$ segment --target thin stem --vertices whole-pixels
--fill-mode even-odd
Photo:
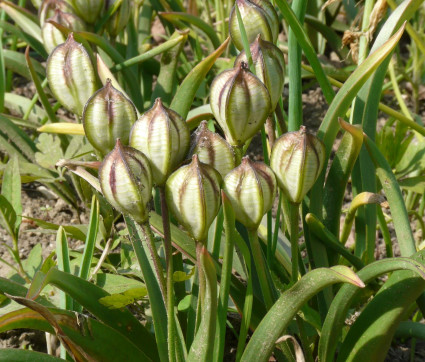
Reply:
[[[166,302],[168,314],[168,335],[169,361],[176,361],[176,329],[174,311],[174,299],[173,276],[173,262],[172,253],[171,234],[168,208],[165,197],[165,191],[163,187],[159,187],[162,217],[164,236],[164,243],[166,263],[167,287],[166,289],[167,293],[167,302]]]
[[[249,239],[251,247],[254,262],[257,272],[260,283],[260,285],[264,300],[267,310],[268,310],[272,307],[274,303],[274,299],[270,284],[266,274],[266,269],[269,270],[265,262],[263,254],[258,238],[257,230],[248,230]]]
[[[299,227],[298,229],[299,215],[299,204],[290,204],[290,236],[291,246],[292,268],[292,282],[296,283],[298,279],[299,268],[298,265],[298,255],[299,251],[298,244],[298,233]]]
[[[140,224],[144,239],[151,255],[154,266],[155,272],[157,276],[159,284],[164,301],[166,300],[165,287],[165,283],[164,274],[160,259],[157,253],[152,232],[148,223],[143,223],[145,224]]]

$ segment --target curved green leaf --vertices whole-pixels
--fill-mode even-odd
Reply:
[[[416,338],[420,339],[425,340],[425,326],[423,323],[417,322],[407,321],[405,321],[400,323],[396,331],[395,336],[395,337],[400,338]]]
[[[0,362],[20,361],[43,362],[63,362],[63,360],[59,358],[40,352],[33,351],[29,350],[17,349],[10,349],[6,348],[0,350]]]
[[[177,112],[179,114],[185,119],[187,116],[196,93],[200,85],[218,57],[225,51],[230,39],[229,37],[224,43],[211,54],[194,67],[185,78],[176,93],[170,106],[170,108]]]
[[[150,333],[127,309],[119,310],[112,310],[102,305],[99,301],[100,298],[109,295],[106,291],[89,282],[75,276],[60,271],[52,267],[47,274],[40,272],[36,274],[28,292],[27,297],[34,299],[47,284],[52,284],[68,294],[91,313],[103,322],[129,338],[133,343],[137,344],[142,341],[151,347],[146,352],[151,359],[158,360],[158,353],[154,337]]]
[[[198,28],[207,35],[213,44],[214,48],[218,48],[220,45],[220,41],[217,35],[215,30],[208,24],[203,21],[200,17],[191,14],[180,12],[159,12],[159,16],[171,22],[177,20],[181,20],[187,22],[192,25]]]
[[[66,311],[54,308],[47,308],[49,312],[65,335],[70,341],[79,347],[93,359],[101,361],[116,361],[120,360],[131,361],[150,361],[146,354],[127,338],[112,328],[94,319],[80,315],[70,311]],[[7,314],[0,317],[0,332],[21,328],[26,328],[44,331],[50,333],[54,333],[52,326],[37,312],[29,308],[25,308]],[[152,347],[140,340],[138,345],[145,346],[147,350]],[[42,353],[43,359],[39,361],[48,361],[48,355]],[[3,355],[1,349],[0,354],[0,361],[2,361]],[[29,361],[37,361],[31,358]],[[10,359],[6,361],[11,361],[14,359]]]
[[[319,342],[319,360],[322,362],[329,362],[334,361],[334,356],[337,344],[349,309],[353,300],[361,291],[357,288],[350,285],[343,285],[335,297],[331,305],[322,328],[321,338]],[[367,284],[383,274],[398,270],[410,270],[423,277],[425,276],[425,269],[423,265],[413,259],[407,258],[390,258],[382,260],[376,261],[366,266],[356,274]]]
[[[267,361],[275,346],[276,341],[283,335],[285,330],[301,307],[313,296],[326,287],[339,282],[349,283],[360,287],[364,287],[363,283],[353,271],[346,267],[342,266],[336,266],[328,269],[324,268],[315,269],[306,274],[292,287],[283,293],[266,315],[257,328],[247,346],[241,360],[245,362],[252,361]]]
[[[47,114],[42,108],[37,105],[32,105],[32,101],[25,97],[12,93],[5,93],[5,108],[10,110],[14,112],[22,117],[27,111],[32,106],[31,112],[29,114],[28,120],[38,125],[43,121],[43,119],[47,118]]]

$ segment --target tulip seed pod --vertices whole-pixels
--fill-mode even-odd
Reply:
[[[276,175],[279,186],[290,201],[294,203],[300,203],[316,181],[322,170],[326,155],[325,147],[322,141],[312,134],[307,133],[306,129],[303,125],[299,131],[287,133],[281,136],[275,143],[271,153],[270,164]]]
[[[196,153],[192,158],[192,162],[188,165],[183,166],[170,175],[166,183],[165,190],[166,201],[172,212],[180,224],[184,227],[191,237],[198,241],[203,241],[206,239],[209,227],[219,211],[220,205],[220,185],[222,180],[220,174],[212,167],[200,162]]]
[[[46,20],[54,16],[56,11],[59,10],[65,13],[76,14],[73,8],[70,4],[63,0],[44,0],[39,8],[38,15],[41,29],[42,28]]]
[[[59,102],[68,110],[80,116],[82,115],[84,106],[88,99],[92,96],[96,89],[96,77],[89,55],[83,46],[75,41],[71,32],[65,43],[56,47],[50,55],[47,61],[47,77],[51,91]]]
[[[260,130],[271,110],[271,104],[269,92],[263,83],[247,69],[247,63],[241,62],[232,69],[224,71],[215,78],[211,86],[210,102],[212,111],[216,119],[223,130],[227,140],[232,146],[242,146],[248,139],[252,137]]]
[[[42,37],[44,46],[47,52],[51,53],[55,47],[65,42],[65,38],[61,31],[52,24],[45,22],[42,27]],[[70,13],[66,13],[60,10],[61,9],[56,9],[54,15],[48,20],[52,20],[57,23],[63,25],[67,28],[73,31],[81,31],[85,29],[85,25],[83,21],[75,15]]]
[[[101,189],[105,198],[115,209],[124,214],[127,214],[134,218],[137,222],[142,223],[148,219],[148,210],[147,205],[152,196],[152,182],[151,171],[148,159],[139,151],[130,147],[122,146],[120,140],[118,139],[114,148],[104,159],[99,169],[99,178]]]
[[[281,95],[283,90],[285,77],[285,60],[282,51],[272,43],[261,39],[260,33],[255,40],[250,46],[250,50],[257,77],[264,83],[269,92],[271,100],[271,110],[274,110]],[[242,51],[235,60],[235,66],[239,63],[243,62],[247,63],[248,61],[244,50]]]
[[[98,18],[101,12],[104,5],[104,0],[67,0],[72,5],[76,12],[78,16],[80,16],[83,20],[89,24],[94,24]]]
[[[129,20],[131,13],[130,0],[123,0],[118,8],[109,19],[106,28],[108,32],[112,37],[116,37],[126,26]],[[109,0],[107,8],[113,6],[116,0]]]
[[[276,11],[272,4],[267,0],[236,0],[235,5],[232,9],[229,18],[229,31],[233,42],[238,50],[243,50],[243,45],[239,27],[237,15],[235,10],[235,6],[238,6],[246,32],[249,44],[254,41],[258,34],[261,34],[262,38],[275,44],[279,31],[279,19]]]
[[[192,148],[190,154],[197,154],[200,161],[213,167],[224,177],[228,173],[236,166],[235,154],[233,149],[227,141],[223,139],[220,135],[209,130],[206,121],[202,121],[197,131],[193,133]]]
[[[151,164],[153,179],[156,185],[163,186],[168,176],[184,159],[188,151],[190,142],[190,135],[188,126],[181,116],[172,110],[162,105],[161,98],[157,98],[152,108],[143,114],[134,124],[131,130],[129,142],[130,146],[139,150],[147,156]]]
[[[224,189],[232,204],[235,214],[235,218],[249,229],[257,229],[265,213],[269,211],[273,205],[277,187],[276,178],[271,168],[261,162],[252,162],[247,156],[242,159],[241,165],[230,172],[224,179]]]
[[[85,134],[87,138],[94,148],[104,154],[110,152],[114,146],[118,137],[124,145],[128,144],[129,134],[132,126],[137,119],[137,115],[135,107],[132,102],[111,85],[111,80],[108,79],[105,86],[96,92],[86,103],[82,117]]]

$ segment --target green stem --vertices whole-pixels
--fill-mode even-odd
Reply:
[[[272,307],[274,303],[274,299],[270,284],[266,272],[267,265],[266,265],[261,247],[258,238],[257,230],[248,230],[248,234],[252,252],[255,267],[257,271],[261,289],[266,307],[268,310]]]
[[[169,358],[170,362],[178,360],[176,352],[176,348],[178,345],[176,342],[176,324],[174,308],[174,299],[173,276],[173,260],[172,253],[171,234],[168,208],[165,197],[165,191],[163,187],[160,187],[160,197],[162,217],[164,237],[164,247],[165,249],[167,285],[166,290],[167,297],[166,301],[168,316],[168,326],[167,330]]]
[[[298,233],[299,229],[298,225],[299,219],[299,204],[294,204],[290,203],[290,238],[291,246],[292,268],[292,283],[296,283],[298,279],[299,270],[298,263],[298,255],[299,251],[298,244]]]

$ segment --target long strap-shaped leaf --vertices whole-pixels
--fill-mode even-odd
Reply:
[[[145,351],[147,355],[154,360],[158,360],[159,358],[155,340],[151,333],[126,309],[121,310],[115,309],[110,309],[100,303],[99,299],[110,294],[101,288],[89,282],[75,276],[60,271],[52,267],[47,274],[40,272],[36,274],[27,295],[28,298],[34,299],[47,284],[52,284],[68,294],[75,300],[101,321],[125,335],[136,344],[143,342],[151,347]]]
[[[363,283],[355,273],[348,268],[343,266],[337,266],[329,269],[323,268],[319,268],[312,271],[303,276],[295,285],[281,295],[277,302],[273,306],[258,326],[246,348],[241,360],[245,362],[254,361],[267,361],[275,346],[275,342],[284,334],[285,330],[293,318],[302,306],[312,297],[324,288],[333,284],[341,282],[349,283],[360,287],[364,287]]]
[[[115,361],[119,360],[128,361],[151,361],[144,352],[123,335],[112,328],[94,319],[75,314],[74,312],[66,311],[54,308],[44,308],[56,322],[68,339],[70,341],[81,348],[91,357],[99,361]],[[47,332],[54,333],[52,326],[37,311],[25,308],[7,314],[0,317],[0,331],[2,332],[14,329],[23,328],[28,328]],[[49,361],[47,354],[42,354],[38,360],[32,356],[24,361]],[[0,361],[10,361],[19,359],[4,359],[6,355],[1,349],[0,354]],[[40,309],[40,304],[37,309]]]
[[[322,328],[322,332],[319,344],[319,360],[322,362],[329,362],[334,361],[334,355],[339,338],[351,304],[354,299],[360,292],[359,288],[349,285],[344,285],[335,297],[332,303]],[[356,274],[367,284],[383,274],[398,270],[411,270],[423,278],[425,275],[425,267],[413,259],[407,258],[390,258],[371,263]]]

